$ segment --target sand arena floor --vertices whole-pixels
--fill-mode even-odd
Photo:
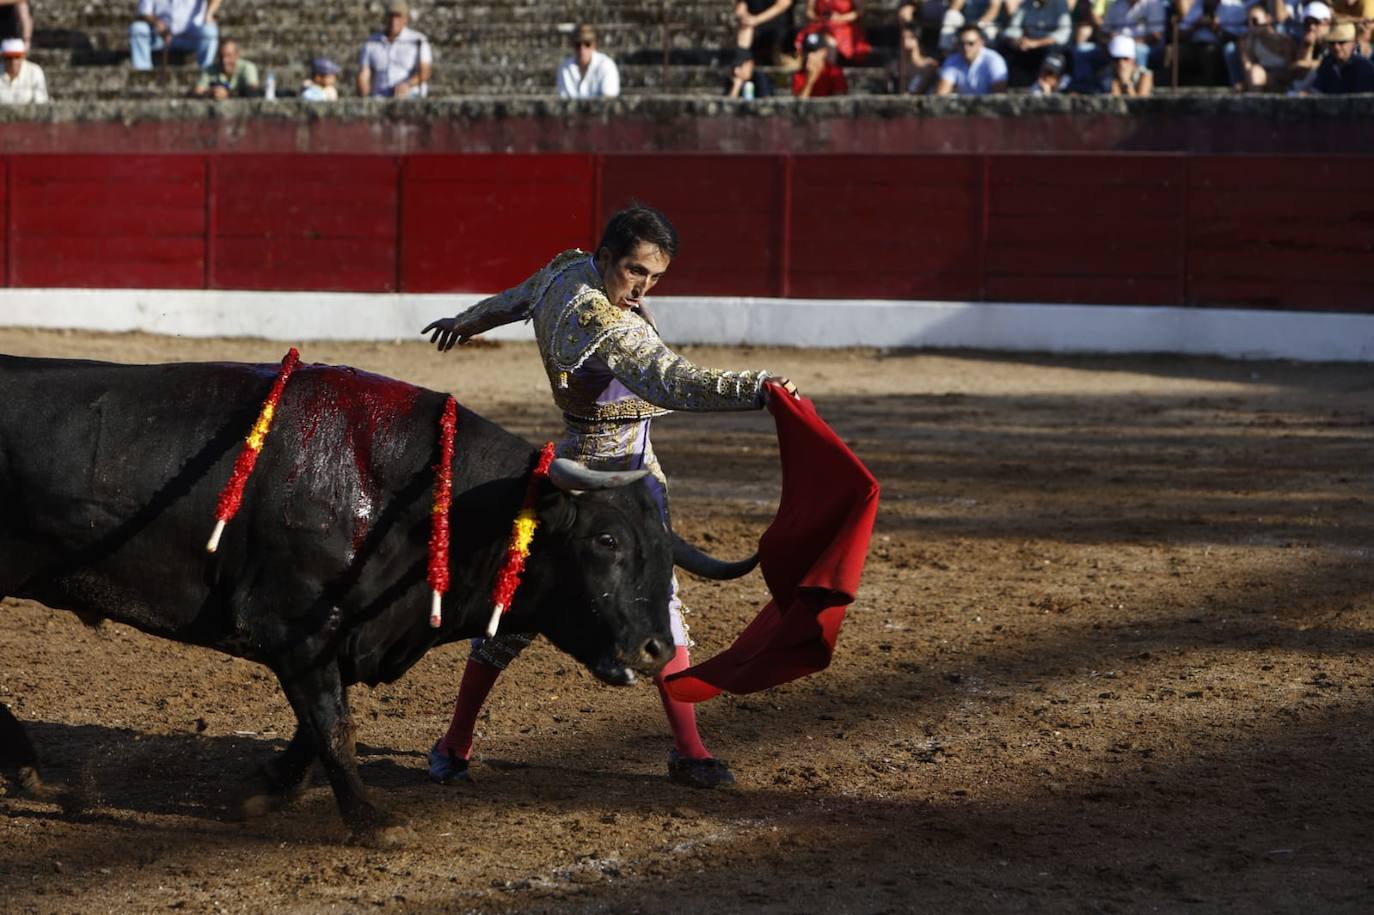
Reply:
[[[291,735],[292,713],[264,668],[107,624],[97,631],[28,601],[4,600],[0,636],[0,699],[26,720],[53,779],[86,782],[99,803],[80,817],[10,795],[0,799],[0,912],[114,911],[837,912],[1367,912],[1374,908],[1374,476],[1374,372],[1367,368],[1209,360],[686,348],[700,363],[788,373],[881,480],[884,498],[864,583],[829,671],[764,694],[716,699],[699,709],[707,744],[736,767],[739,789],[715,794],[676,788],[663,778],[667,741],[654,691],[607,689],[545,643],[536,645],[500,682],[478,731],[475,787],[440,788],[426,781],[423,752],[445,725],[465,648],[435,650],[394,686],[353,689],[362,773],[378,801],[412,818],[419,843],[390,853],[347,847],[329,788],[317,786],[293,810],[243,823],[227,816],[238,780]],[[774,436],[766,414],[668,417],[655,430],[681,531],[723,556],[743,555],[772,516],[779,485]],[[533,348],[512,343],[438,356],[420,344],[302,344],[306,361],[343,363],[455,392],[465,403],[536,441],[559,428]],[[133,361],[279,360],[282,343],[0,330],[0,352]],[[684,582],[699,657],[723,649],[765,598],[758,575],[734,583]]]

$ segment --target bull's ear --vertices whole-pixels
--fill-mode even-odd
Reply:
[[[541,527],[551,533],[565,533],[571,530],[576,518],[576,500],[571,494],[549,487],[540,496],[536,505],[536,511]]]

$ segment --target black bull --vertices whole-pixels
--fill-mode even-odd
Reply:
[[[454,448],[450,587],[440,629],[430,628],[426,563],[443,394],[345,368],[301,365],[289,382],[236,516],[214,555],[205,552],[219,491],[273,381],[276,367],[223,364],[131,366],[0,356],[0,596],[25,597],[78,614],[90,624],[107,617],[170,640],[199,645],[262,663],[275,672],[298,720],[290,745],[245,785],[244,812],[274,808],[297,794],[315,761],[323,763],[345,821],[357,841],[385,844],[405,837],[405,824],[370,803],[357,773],[346,689],[355,682],[374,684],[398,679],[431,647],[480,634],[491,610],[490,594],[536,455],[530,444],[460,407]],[[507,631],[539,631],[607,682],[632,682],[631,668],[656,672],[673,653],[666,606],[673,561],[669,535],[646,485],[638,483],[589,492],[567,492],[545,485],[536,505],[540,524],[518,594],[501,627]],[[0,771],[35,793],[43,793],[32,747],[8,709],[0,705]]]

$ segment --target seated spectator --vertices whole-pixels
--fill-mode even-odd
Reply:
[[[768,66],[778,65],[783,46],[793,27],[793,0],[737,0],[734,11],[737,24],[736,47],[751,50],[755,62],[761,65]]]
[[[1241,82],[1241,68],[1234,43],[1246,32],[1247,0],[1195,0],[1178,24],[1180,41],[1181,68],[1197,75],[1192,78],[1208,86],[1223,85],[1223,76],[1227,85],[1235,86]]]
[[[983,95],[1006,92],[1008,73],[1006,63],[1000,54],[985,46],[983,35],[979,27],[973,24],[965,24],[958,32],[959,51],[947,58],[941,66],[936,91],[937,95]]]
[[[1291,92],[1299,93],[1310,91],[1315,80],[1317,71],[1321,64],[1325,50],[1325,43],[1331,27],[1331,12],[1325,3],[1314,0],[1303,8],[1302,35],[1298,42],[1297,53],[1290,81]]]
[[[1356,43],[1355,54],[1369,58],[1371,52],[1371,38],[1374,34],[1374,0],[1328,0],[1331,9],[1333,23],[1351,22],[1356,27]]]
[[[965,24],[974,24],[980,28],[987,43],[995,44],[1004,33],[1001,26],[1002,14],[1019,8],[1021,0],[1009,0],[1004,4],[1003,0],[949,0],[949,10],[941,30],[941,50],[951,53],[955,50],[957,29]]]
[[[597,50],[597,34],[590,25],[583,25],[573,34],[572,45],[573,53],[564,59],[557,72],[558,95],[562,98],[606,98],[617,97],[620,93],[620,83],[617,65],[609,56]]]
[[[750,49],[745,47],[736,48],[732,60],[732,69],[730,75],[726,78],[724,88],[725,96],[729,98],[742,99],[764,98],[773,96],[775,91],[772,81],[765,73],[758,71]]]
[[[1072,42],[1075,47],[1092,42],[1093,38],[1102,27],[1109,0],[1076,0],[1072,7],[1072,23],[1073,27]]]
[[[0,55],[3,59],[4,68],[0,75],[0,104],[16,105],[45,104],[49,102],[44,74],[40,66],[26,59],[26,45],[22,38],[13,37],[0,40]]]
[[[1296,57],[1296,44],[1291,37],[1275,30],[1268,12],[1262,4],[1257,4],[1249,9],[1247,16],[1248,31],[1236,42],[1241,80],[1235,87],[1239,92],[1285,91],[1291,78]]]
[[[913,25],[902,28],[902,47],[901,54],[890,75],[890,89],[897,94],[926,94],[935,84],[939,68],[939,62],[936,58],[925,56],[921,45],[918,26]]]
[[[1167,25],[1167,9],[1163,0],[1114,0],[1107,7],[1100,32],[1100,40],[1107,41],[1118,34],[1130,37],[1135,41],[1138,65],[1142,67],[1156,67],[1162,62],[1165,45],[1164,36]],[[1197,4],[1203,0],[1193,0]]]
[[[28,0],[0,0],[0,40],[18,38],[24,41],[26,49],[30,47],[32,43],[33,21]]]
[[[1313,89],[1317,93],[1330,95],[1339,94],[1374,93],[1374,62],[1355,53],[1357,31],[1355,23],[1349,20],[1333,24],[1327,39],[1329,50],[1318,69]]]
[[[359,96],[401,98],[426,96],[432,71],[432,51],[429,40],[424,34],[408,27],[410,12],[406,0],[390,0],[387,5],[382,30],[371,34],[361,49],[356,85]]]
[[[835,48],[839,59],[846,63],[855,63],[863,61],[873,49],[864,38],[862,27],[858,23],[859,13],[855,0],[807,0],[807,24],[797,36],[798,50],[807,35],[818,33],[824,35]]]
[[[1138,65],[1137,54],[1134,40],[1124,35],[1116,35],[1109,44],[1109,54],[1112,60],[1112,74],[1110,86],[1110,95],[1117,96],[1145,97],[1152,93],[1153,85],[1153,74],[1148,68]]]
[[[1037,74],[1044,59],[1050,52],[1067,46],[1071,36],[1071,14],[1067,0],[1027,0],[1021,3],[1003,31],[1003,49],[1014,85],[1028,85]]]
[[[199,69],[208,70],[214,64],[218,43],[218,28],[214,18],[223,0],[138,0],[136,20],[130,25],[129,34],[132,67],[136,70],[146,71],[152,69],[152,53],[169,47],[174,50],[194,51]]]
[[[216,101],[221,101],[231,97],[253,97],[261,94],[257,65],[251,61],[242,58],[238,43],[233,40],[225,40],[220,44],[216,65],[202,73],[191,93],[197,97],[208,97]]]
[[[802,47],[802,68],[793,74],[792,89],[794,97],[805,98],[848,94],[847,80],[842,70],[835,62],[835,50],[820,33],[813,32],[804,37]]]
[[[912,29],[916,32],[923,54],[934,55],[939,51],[941,31],[948,11],[946,0],[901,0],[897,10],[898,27],[902,30]]]
[[[304,83],[300,92],[300,99],[307,101],[338,101],[337,80],[342,68],[328,57],[317,57],[312,61],[310,78]]]
[[[1059,94],[1068,86],[1069,78],[1065,72],[1066,66],[1066,60],[1063,54],[1058,51],[1053,51],[1045,56],[1035,80],[1029,89],[1029,93],[1033,95],[1044,95]]]

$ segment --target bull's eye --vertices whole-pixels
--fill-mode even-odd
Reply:
[[[598,546],[610,550],[617,550],[618,544],[614,536],[608,533],[603,533],[596,536],[595,541]]]

